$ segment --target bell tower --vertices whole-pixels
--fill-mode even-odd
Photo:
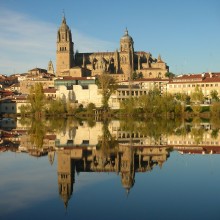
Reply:
[[[58,160],[57,166],[58,178],[58,182],[59,194],[62,199],[64,203],[65,208],[67,208],[68,204],[68,202],[73,192],[73,185],[75,177],[75,166],[72,162],[71,157],[71,152],[68,150],[64,150],[62,151],[58,151],[57,156],[57,162]]]
[[[123,73],[128,76],[126,77],[131,77],[131,75],[134,69],[134,42],[132,38],[128,33],[127,27],[125,31],[125,32],[121,39],[120,40],[120,65],[122,73]]]
[[[60,76],[63,71],[68,70],[73,67],[74,59],[74,51],[73,46],[74,48],[74,44],[72,41],[72,36],[71,31],[67,24],[66,23],[66,19],[64,15],[62,21],[62,22],[60,27],[57,33],[57,41],[56,60],[56,76]]]

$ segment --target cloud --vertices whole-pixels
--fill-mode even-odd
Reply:
[[[56,53],[56,46],[57,26],[60,24],[55,24],[37,20],[35,20],[30,16],[6,9],[0,9],[0,43],[1,47],[0,54],[0,73],[5,74],[9,74],[25,72],[32,68],[38,67],[43,68],[47,68],[47,65],[50,59],[55,63]],[[97,39],[87,36],[79,31],[75,29],[71,28],[72,30],[75,49],[78,49],[80,52],[107,51],[108,49],[115,50],[117,45],[113,43]]]
[[[55,38],[54,33],[56,33],[56,28],[53,24],[32,20],[26,15],[4,9],[5,10],[1,9],[0,12],[0,43],[1,47],[0,56],[1,61],[0,66],[0,73],[10,74],[16,72],[27,72],[29,69],[37,66],[45,68],[50,58],[54,58],[55,48]]]

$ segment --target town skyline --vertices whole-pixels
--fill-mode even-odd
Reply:
[[[111,5],[108,5],[108,11],[113,13],[106,13],[106,3],[95,1],[92,5],[89,1],[83,8],[83,13],[79,13],[83,3],[74,4],[69,1],[62,3],[56,3],[52,5],[52,1],[47,1],[48,6],[52,8],[49,13],[45,13],[48,9],[45,4],[37,3],[27,3],[23,0],[18,3],[12,1],[0,2],[0,24],[1,28],[0,41],[2,48],[0,55],[1,60],[0,69],[0,73],[8,75],[15,73],[19,73],[26,72],[30,69],[35,67],[46,68],[50,59],[52,60],[55,67],[56,59],[56,33],[63,15],[64,9],[66,18],[72,32],[76,50],[80,52],[87,52],[98,51],[103,52],[118,49],[119,41],[127,26],[129,32],[135,43],[135,49],[147,51],[156,57],[160,54],[170,67],[170,71],[177,74],[186,73],[196,73],[208,71],[214,72],[219,71],[220,67],[218,56],[218,52],[220,48],[219,41],[220,32],[217,28],[220,20],[217,10],[220,3],[214,0],[208,2],[200,0],[198,5],[194,2],[185,1],[184,3],[178,3],[171,1],[153,3],[148,1],[139,4],[126,1],[119,2],[117,8],[113,1]],[[151,8],[156,10],[149,10]]]

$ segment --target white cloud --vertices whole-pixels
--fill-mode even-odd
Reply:
[[[36,20],[34,20],[29,16],[5,9],[0,9],[0,46],[1,44],[0,53],[0,73],[7,74],[26,72],[30,69],[35,67],[46,68],[49,60],[51,59],[55,66],[56,49],[56,45],[57,27],[59,24],[54,25],[54,24]],[[116,44],[109,42],[100,40],[86,36],[82,33],[75,29],[72,29],[73,39],[76,50],[77,48],[80,52],[84,52],[101,51],[114,50],[117,46]]]

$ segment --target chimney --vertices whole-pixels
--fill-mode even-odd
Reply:
[[[213,77],[212,72],[209,72],[210,79],[211,78]]]

